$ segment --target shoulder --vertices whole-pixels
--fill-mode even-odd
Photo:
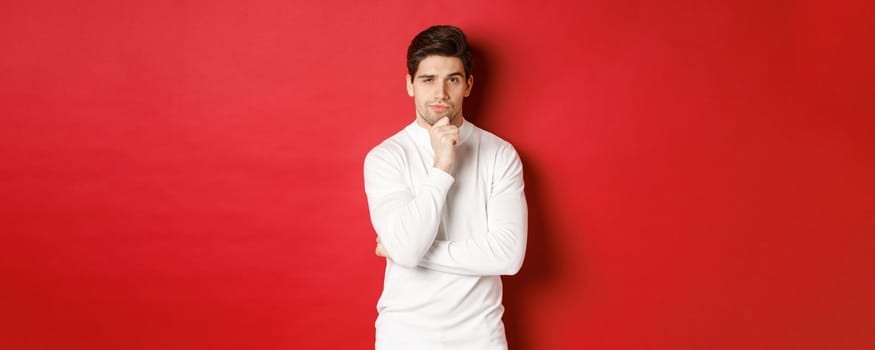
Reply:
[[[414,146],[412,141],[406,133],[406,129],[402,129],[397,132],[374,147],[366,154],[364,162],[366,167],[370,164],[375,163],[397,163],[402,161],[409,148]]]
[[[481,152],[485,152],[493,155],[497,161],[518,161],[519,156],[516,150],[512,144],[491,132],[478,127],[472,124],[473,132],[479,140],[479,145]]]

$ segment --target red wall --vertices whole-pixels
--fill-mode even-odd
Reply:
[[[510,4],[391,1],[378,3],[363,1],[16,1],[0,6],[0,349],[364,349],[372,347],[376,300],[380,292],[384,262],[373,256],[374,233],[369,223],[362,181],[362,162],[366,151],[414,119],[413,104],[404,92],[405,48],[415,33],[434,23],[453,23],[465,29],[477,50],[474,93],[465,117],[514,143],[523,157],[530,209],[530,245],[521,274],[505,279],[508,335],[513,349],[875,349],[875,141],[875,52],[874,3],[728,1],[724,2],[565,1]]]

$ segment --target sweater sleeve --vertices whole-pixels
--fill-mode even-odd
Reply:
[[[433,243],[441,221],[441,211],[444,206],[447,194],[454,181],[453,177],[440,169],[432,168],[425,179],[414,191],[406,185],[402,164],[387,151],[376,149],[367,155],[364,165],[364,182],[372,224],[379,237],[381,243],[393,262],[408,267],[416,267]]]
[[[512,275],[517,273],[521,267],[524,258],[527,239],[527,206],[525,198],[522,165],[518,155],[510,146],[504,152],[500,153],[492,183],[491,194],[487,201],[487,232],[472,232],[468,239],[448,241],[436,240],[420,263],[421,267],[443,272],[467,275]]]

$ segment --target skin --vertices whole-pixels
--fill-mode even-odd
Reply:
[[[389,258],[388,252],[385,249],[381,244],[379,238],[379,236],[376,240],[377,245],[375,250],[375,254],[379,257]]]
[[[473,83],[473,75],[465,76],[464,66],[460,58],[434,55],[425,58],[421,61],[414,76],[406,74],[406,83],[408,95],[413,98],[417,115],[416,120],[418,125],[428,130],[432,148],[435,154],[434,167],[449,173],[455,160],[455,145],[460,141],[460,133],[459,128],[465,120],[462,113],[464,98],[469,96]],[[377,237],[377,245],[375,251],[376,256],[389,258],[388,254]]]
[[[459,128],[462,124],[464,119],[462,112],[464,99],[469,95],[473,84],[473,76],[469,75],[466,80],[463,63],[459,58],[433,55],[425,58],[420,62],[414,77],[406,74],[407,92],[414,100],[417,117],[417,124],[429,131],[432,148],[435,153],[434,167],[449,172],[455,159],[455,145],[459,140]]]

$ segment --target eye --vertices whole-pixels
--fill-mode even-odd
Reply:
[[[451,83],[455,83],[454,84],[459,82],[459,78],[457,77],[451,77],[450,80]]]

